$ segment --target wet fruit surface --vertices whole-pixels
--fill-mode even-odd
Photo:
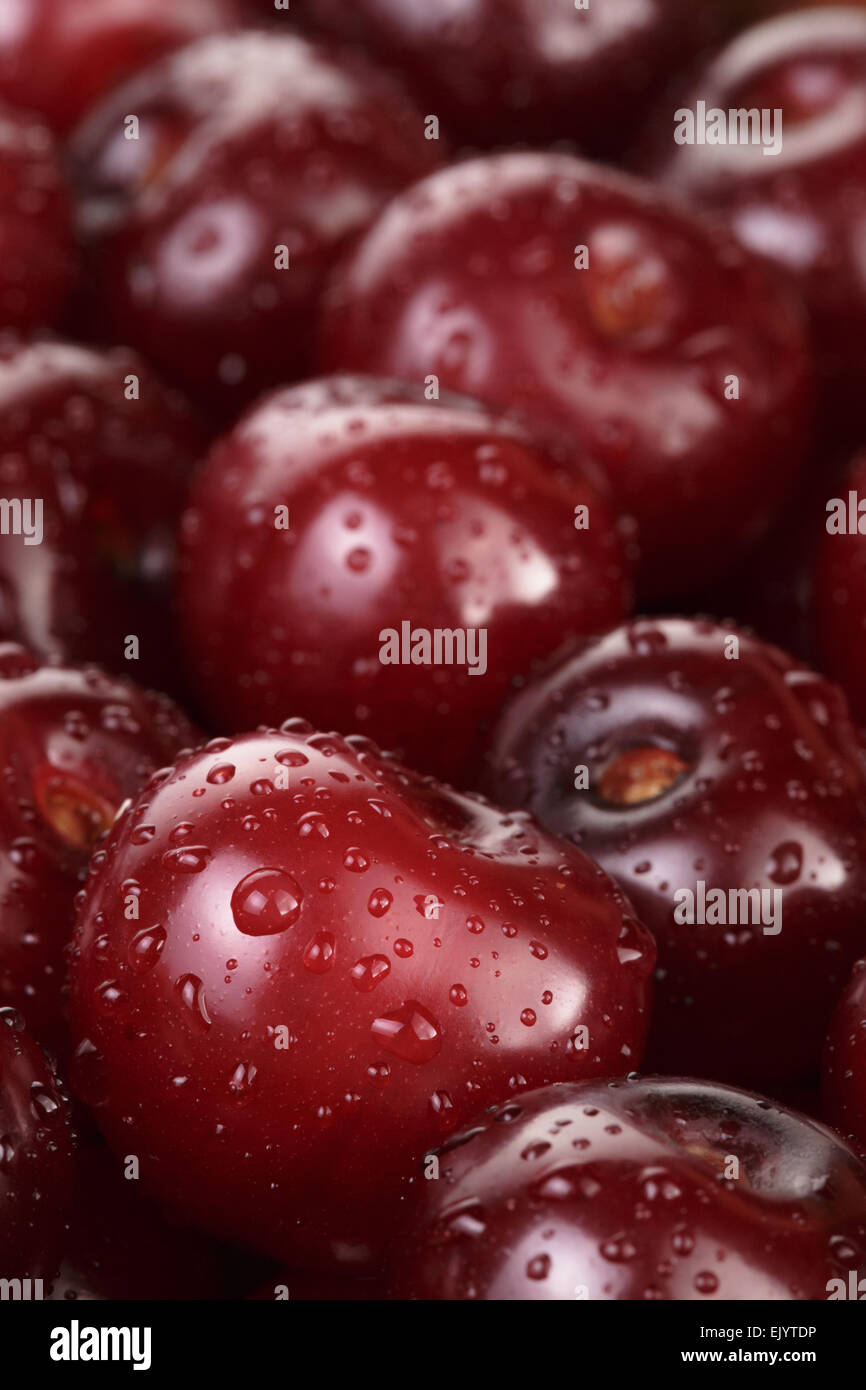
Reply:
[[[822,1099],[823,1111],[829,1121],[866,1157],[866,960],[857,963],[832,1019],[824,1060],[822,1083]]]
[[[589,645],[518,696],[501,723],[491,754],[490,790],[502,804],[528,808],[555,833],[568,835],[619,881],[659,943],[659,968],[648,1064],[669,1073],[687,1063],[695,1074],[760,1084],[803,1081],[817,1073],[828,1018],[853,962],[866,944],[864,860],[866,784],[860,740],[839,687],[750,636],[701,622],[661,618],[634,622]]]
[[[148,785],[96,853],[72,953],[70,1002],[77,1037],[72,1082],[117,1152],[138,1154],[143,1187],[206,1229],[297,1264],[365,1264],[381,1251],[413,1190],[419,1154],[482,1105],[549,1080],[623,1072],[641,1056],[654,951],[650,938],[607,878],[578,851],[543,834],[524,816],[511,817],[398,767],[362,740],[345,741],[293,720],[281,730],[215,741]],[[138,920],[126,920],[122,898],[132,892],[140,903]]]
[[[174,561],[174,531],[186,497],[187,479],[202,447],[201,429],[179,397],[162,386],[140,359],[125,351],[99,352],[63,342],[0,345],[0,450],[3,498],[11,505],[0,547],[0,636],[22,642],[46,660],[97,660],[162,685],[173,679],[165,596]],[[128,657],[130,635],[138,639],[138,657]]]
[[[861,497],[866,497],[866,454],[857,459],[846,477],[832,487],[827,510],[814,509],[813,533],[817,539],[811,575],[812,581],[811,617],[821,667],[842,684],[857,719],[866,720],[866,578],[866,523],[858,510]],[[833,501],[841,504],[841,508],[828,506]],[[851,500],[855,511],[851,517]]]
[[[110,826],[121,803],[139,789],[152,773],[197,739],[185,717],[164,697],[146,693],[128,682],[87,671],[42,667],[21,648],[0,642],[0,1005],[12,1005],[22,1013],[32,1034],[44,1045],[66,1050],[61,996],[65,972],[64,949],[72,934],[74,902],[93,845]]]
[[[424,1182],[424,1209],[393,1282],[399,1298],[478,1300],[826,1300],[863,1275],[866,1256],[866,1167],[825,1127],[749,1093],[701,1081],[649,1078],[621,1082],[549,1086],[491,1109],[439,1150],[439,1179]]]
[[[69,201],[61,176],[57,153],[49,130],[37,117],[0,105],[0,327],[3,331],[47,328],[56,326],[73,283],[75,256]]]
[[[80,231],[93,250],[89,268],[95,294],[84,316],[88,326],[138,347],[170,376],[228,416],[265,386],[293,379],[306,370],[321,282],[338,254],[398,189],[438,165],[441,142],[425,140],[424,119],[388,79],[353,60],[337,58],[288,35],[244,34],[201,41],[156,65],[112,95],[91,113],[71,142],[73,172],[81,194]],[[138,119],[138,139],[125,137],[127,112]]]
[[[866,379],[866,272],[859,250],[866,196],[866,14],[850,6],[783,15],[740,34],[695,77],[690,89],[675,91],[659,111],[657,132],[644,166],[664,185],[721,215],[744,246],[770,260],[795,284],[810,309],[815,333],[817,363],[828,388],[828,418],[839,424],[839,411],[852,417],[856,434],[863,436],[863,384]],[[763,124],[749,139],[675,143],[675,111],[696,111],[700,99],[709,111],[736,109],[756,112]]]
[[[320,359],[326,368],[371,371],[421,382],[435,374],[441,385],[523,413],[537,427],[569,436],[604,468],[618,503],[638,520],[644,597],[680,594],[728,571],[762,535],[799,473],[810,412],[810,366],[798,308],[732,243],[646,183],[558,154],[519,153],[472,161],[439,172],[395,200],[350,255],[330,288]]]
[[[40,112],[59,133],[66,132],[94,101],[121,78],[173,48],[231,25],[239,17],[235,0],[7,0],[0,29],[0,96],[18,106]]]
[[[571,636],[602,630],[626,616],[630,594],[628,566],[610,507],[575,465],[572,451],[560,462],[518,428],[463,400],[425,401],[422,390],[367,379],[335,378],[284,391],[264,401],[219,443],[198,476],[182,532],[180,592],[185,655],[201,700],[216,727],[243,728],[298,712],[328,727],[368,733],[418,767],[461,784],[480,753],[480,731],[502,705],[514,681]]]
[[[22,1018],[11,1009],[0,1008],[0,1229],[0,1262],[5,1280],[51,1279],[63,1247],[65,1224],[70,1214],[74,1176],[71,1135],[66,1101],[44,1056],[24,1029]],[[19,1297],[39,1298],[40,1293],[32,1287],[29,1293],[22,1291]]]
[[[471,146],[568,139],[594,155],[610,155],[631,143],[642,112],[673,73],[692,57],[713,29],[709,8],[682,0],[650,0],[637,6],[629,0],[609,0],[580,7],[567,0],[306,0],[298,17],[329,35],[361,44],[408,76],[451,132]]]

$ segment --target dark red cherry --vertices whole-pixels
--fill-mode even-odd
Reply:
[[[848,475],[824,490],[826,501],[822,509],[812,508],[812,532],[816,542],[812,572],[812,617],[814,636],[821,665],[845,690],[855,715],[861,723],[866,721],[866,453],[854,462]]]
[[[479,753],[479,731],[501,707],[514,681],[571,635],[604,630],[629,611],[629,572],[610,506],[569,458],[559,460],[520,430],[471,402],[457,399],[426,400],[418,388],[362,378],[334,378],[283,391],[261,402],[218,444],[198,477],[182,530],[181,601],[184,652],[201,701],[216,727],[239,729],[301,713],[323,724],[367,733],[425,770],[459,783]]]
[[[166,594],[173,566],[175,528],[185,500],[188,476],[202,449],[202,431],[182,401],[156,381],[148,367],[127,351],[98,352],[66,343],[0,346],[0,489],[6,510],[0,509],[0,636],[22,642],[46,660],[96,660],[161,685],[173,679]]]
[[[827,1042],[822,1079],[822,1105],[824,1116],[866,1157],[866,960],[861,960],[855,965],[852,975],[833,1016]]]
[[[403,1254],[393,1281],[393,1297],[414,1299],[503,1301],[662,1300],[687,1301],[846,1299],[866,1290],[866,1168],[827,1127],[751,1093],[703,1081],[661,1078],[631,1078],[620,1082],[552,1085],[490,1109],[425,1160],[421,1214],[403,1242]]]
[[[866,185],[866,14],[854,7],[820,8],[775,17],[738,35],[685,88],[672,94],[659,110],[654,139],[643,166],[667,189],[678,191],[721,216],[743,245],[773,263],[797,288],[811,311],[817,363],[827,388],[827,426],[853,429],[862,439],[864,387],[866,380],[866,268],[859,250]],[[703,118],[691,133],[686,122],[698,113],[698,101],[709,114],[721,111],[726,118],[718,128],[728,143],[699,143]],[[766,125],[739,138],[726,119],[730,110],[752,111]],[[676,143],[692,134],[695,143]]]
[[[73,903],[93,846],[110,827],[122,802],[138,791],[151,774],[196,740],[195,730],[168,700],[96,671],[41,667],[20,647],[0,643],[0,1003],[20,1009],[36,1039],[57,1051],[66,1039],[60,998],[64,979],[64,950],[72,931]],[[120,910],[148,914],[131,885]]]
[[[299,20],[328,35],[358,44],[405,74],[446,128],[471,147],[568,139],[592,154],[611,156],[633,142],[649,103],[674,73],[691,60],[716,29],[711,6],[684,0],[605,0],[577,4],[572,0],[308,0],[296,7]]]
[[[338,255],[400,188],[437,165],[441,143],[425,138],[425,122],[390,79],[351,59],[338,57],[288,34],[248,33],[202,40],[161,61],[105,99],[77,131],[71,145],[73,172],[80,194],[80,231],[90,249],[90,298],[83,318],[90,327],[137,347],[174,378],[227,416],[264,387],[298,377],[309,364],[315,313],[324,277]]]
[[[22,1018],[12,1009],[0,1007],[0,1263],[5,1281],[49,1281],[53,1276],[61,1254],[72,1205],[74,1179],[73,1142],[66,1101],[57,1080],[42,1053],[25,1030]],[[3,1297],[38,1299],[47,1293],[47,1287],[23,1283]]]
[[[63,134],[85,113],[94,101],[122,78],[170,50],[235,24],[239,15],[237,0],[7,0],[0,29],[0,97],[42,114],[53,128]]]
[[[744,252],[647,183],[558,154],[518,153],[490,157],[449,168],[396,198],[348,258],[331,287],[321,357],[326,368],[371,371],[422,382],[433,374],[444,386],[522,413],[539,426],[574,440],[606,470],[618,503],[639,522],[644,594],[677,595],[730,571],[765,531],[799,473],[808,437],[810,366],[797,308]]]
[[[523,815],[510,816],[400,767],[362,739],[345,740],[295,720],[277,730],[218,740],[151,780],[96,852],[71,958],[71,1002],[76,1044],[72,1084],[91,1106],[116,1155],[137,1154],[143,1185],[185,1220],[295,1266],[369,1265],[395,1233],[422,1153],[481,1106],[545,1081],[622,1072],[641,1057],[654,953],[651,938],[601,870],[573,847],[548,836]],[[124,893],[142,895],[138,921],[124,915]]]
[[[528,808],[552,831],[569,836],[617,879],[658,941],[660,964],[647,1064],[664,1072],[679,1066],[700,1075],[764,1085],[804,1083],[817,1075],[829,1015],[853,962],[866,946],[866,768],[858,733],[839,688],[778,650],[742,632],[684,618],[637,621],[589,643],[519,694],[504,716],[493,744],[489,787],[503,804]]]
[[[38,117],[0,104],[0,331],[49,328],[57,325],[73,283],[76,260],[68,195],[61,176],[56,149],[50,131]]]

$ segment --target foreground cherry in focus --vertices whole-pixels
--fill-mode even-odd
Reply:
[[[866,1157],[866,959],[857,963],[832,1020],[825,1055],[822,1082],[822,1100],[825,1117]]]
[[[493,744],[490,789],[502,804],[529,808],[551,831],[569,836],[619,881],[659,943],[659,968],[648,1064],[671,1073],[686,1062],[696,1074],[758,1085],[804,1082],[817,1075],[829,1015],[853,963],[866,947],[866,775],[859,737],[840,688],[777,650],[746,634],[683,618],[637,621],[593,642],[520,694],[505,715]]]
[[[139,359],[127,351],[97,352],[64,342],[0,345],[0,451],[3,497],[11,503],[10,526],[0,545],[0,636],[22,642],[46,660],[96,660],[160,686],[172,680],[166,598],[174,557],[174,532],[186,497],[187,479],[202,448],[201,429],[180,397],[163,387]],[[138,639],[137,658],[127,642],[130,635]]]
[[[685,0],[648,0],[637,6],[629,0],[607,0],[580,8],[567,0],[376,0],[307,0],[297,8],[299,18],[329,35],[363,45],[378,58],[404,72],[450,131],[471,147],[567,139],[597,156],[613,155],[631,143],[648,104],[669,79],[696,55],[715,29],[711,5]]]
[[[860,250],[866,189],[866,13],[853,7],[810,9],[780,16],[739,34],[694,80],[688,90],[675,93],[659,112],[656,136],[644,166],[668,189],[673,188],[722,216],[743,245],[774,263],[796,286],[810,309],[816,343],[816,360],[827,387],[825,430],[830,423],[843,435],[852,429],[862,444],[864,385],[866,381],[866,270]],[[710,111],[757,110],[773,120],[779,147],[766,155],[760,140],[729,139],[729,143],[674,143],[675,111],[697,111],[698,100]]]
[[[234,0],[7,0],[0,29],[0,96],[24,108],[40,112],[57,132],[64,133],[85,113],[94,100],[128,74],[174,48],[237,23],[240,11]]]
[[[519,152],[472,161],[439,172],[395,200],[347,259],[330,289],[320,357],[326,369],[372,371],[422,382],[432,374],[445,386],[520,412],[536,425],[575,439],[605,469],[619,505],[638,519],[644,596],[677,595],[730,571],[765,531],[800,472],[810,419],[810,366],[798,309],[743,251],[649,185],[563,155]]]
[[[0,1008],[0,1233],[0,1259],[4,1280],[51,1279],[60,1258],[72,1202],[74,1181],[73,1144],[66,1102],[58,1083],[43,1054],[25,1031],[22,1017],[12,1009]],[[41,1293],[32,1287],[20,1297],[39,1298]]]
[[[440,1180],[424,1183],[424,1211],[410,1237],[392,1290],[397,1298],[453,1300],[843,1300],[866,1272],[866,1170],[847,1146],[822,1125],[750,1093],[701,1081],[648,1078],[549,1086],[493,1108],[439,1150]]]
[[[281,730],[216,741],[152,779],[93,857],[72,951],[70,1008],[76,1035],[73,1081],[116,1153],[139,1156],[142,1184],[184,1220],[295,1265],[368,1264],[384,1248],[412,1192],[420,1153],[482,1106],[523,1088],[569,1077],[615,1074],[637,1064],[642,1050],[654,953],[652,941],[608,878],[577,850],[548,836],[523,815],[512,817],[399,767],[363,740],[344,740],[293,720]],[[128,921],[122,903],[126,893],[141,894],[141,917]]]
[[[137,792],[150,775],[197,739],[185,717],[166,699],[95,671],[42,667],[21,647],[0,643],[0,1004],[19,1008],[37,1040],[55,1050],[63,1047],[65,1035],[61,1004],[65,948],[72,933],[73,901],[94,843],[109,828],[122,801]],[[126,894],[124,912],[139,906]]]
[[[57,325],[73,282],[76,262],[69,199],[62,179],[55,148],[49,129],[35,116],[1,105],[0,110],[0,331],[44,329]]]
[[[400,188],[438,165],[441,142],[426,139],[424,118],[388,78],[353,59],[341,58],[287,34],[246,33],[201,41],[160,62],[107,97],[76,132],[71,145],[73,174],[81,195],[80,230],[92,251],[85,325],[136,347],[225,417],[263,388],[301,375],[309,361],[314,318],[323,278],[336,257]],[[126,139],[128,112],[138,119],[138,139]]]
[[[480,755],[482,729],[500,709],[514,681],[571,636],[604,630],[626,616],[630,597],[629,569],[610,508],[575,464],[573,449],[563,461],[481,407],[459,398],[427,402],[419,388],[361,378],[332,378],[281,392],[260,403],[219,443],[197,478],[183,527],[180,569],[184,652],[201,701],[216,728],[245,728],[297,713],[325,725],[366,732],[422,769],[461,784]],[[449,646],[436,651],[435,633],[447,633]]]

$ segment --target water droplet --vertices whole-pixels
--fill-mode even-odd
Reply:
[[[211,1026],[211,1020],[208,1013],[204,990],[201,979],[193,974],[187,974],[180,977],[176,982],[176,988],[184,1005],[207,1027]]]
[[[207,866],[212,856],[211,850],[204,846],[185,846],[185,847],[167,851],[163,856],[162,862],[165,867],[172,871],[186,873],[198,873],[203,871]]]
[[[464,1007],[468,1001],[468,993],[465,987],[461,984],[453,984],[449,991],[449,999],[452,1004],[458,1007]]]
[[[787,885],[793,883],[800,877],[803,863],[803,848],[800,843],[793,841],[787,841],[780,844],[772,851],[767,864],[767,873],[772,882],[781,885]]]
[[[526,1266],[526,1273],[528,1278],[537,1281],[545,1280],[549,1276],[552,1264],[551,1257],[545,1253],[536,1256],[529,1260]]]
[[[352,872],[361,873],[365,872],[370,866],[370,861],[360,849],[356,847],[350,847],[346,852],[343,859],[343,864],[346,869]]]
[[[351,970],[350,976],[356,988],[361,991],[367,993],[373,990],[390,972],[391,967],[389,959],[382,955],[372,955],[358,960]]]
[[[419,1002],[410,1000],[399,1008],[388,1014],[374,1020],[371,1030],[379,1044],[394,1055],[416,1065],[423,1064],[433,1059],[441,1051],[442,1041],[441,1028],[436,1019]]]
[[[132,969],[138,973],[144,973],[155,966],[166,942],[166,931],[161,925],[144,928],[135,935],[129,945],[127,953],[129,963]]]
[[[335,962],[335,941],[333,935],[327,932],[319,932],[307,944],[304,950],[302,958],[303,964],[307,970],[316,975],[322,975],[331,969]]]
[[[292,927],[300,915],[303,898],[302,890],[293,877],[283,869],[263,868],[254,871],[243,878],[232,894],[231,907],[236,927],[246,935],[259,936],[276,934]]]
[[[32,1082],[30,1089],[30,1099],[32,1109],[38,1123],[54,1127],[63,1122],[64,1112],[62,1103],[56,1094],[41,1082]]]
[[[534,1026],[537,1020],[537,1016],[534,1010],[530,1008],[525,1008],[520,1015],[520,1020],[523,1025],[527,1027],[531,1027]]]
[[[414,949],[412,942],[406,939],[397,939],[394,944],[394,954],[403,959],[408,959],[413,955]]]
[[[368,912],[374,917],[379,918],[385,915],[393,904],[393,898],[390,892],[384,888],[378,888],[373,890],[368,901]]]
[[[236,769],[234,765],[227,763],[216,765],[209,770],[206,779],[209,784],[222,785],[231,781],[235,774]]]

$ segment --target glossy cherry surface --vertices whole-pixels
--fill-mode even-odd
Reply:
[[[363,378],[332,378],[280,392],[259,404],[218,444],[197,478],[183,526],[180,567],[183,650],[201,700],[215,728],[241,729],[299,714],[326,726],[369,734],[424,770],[460,784],[480,754],[480,732],[505,702],[512,683],[572,635],[604,630],[627,615],[630,595],[629,570],[611,509],[569,456],[558,460],[520,429],[461,399],[425,401],[423,390]],[[404,623],[411,633],[430,633],[429,664],[397,664],[413,652],[388,648],[387,632],[402,637]],[[466,646],[436,650],[431,634],[459,632]]]
[[[13,1009],[0,1008],[0,1171],[0,1259],[5,1280],[50,1279],[59,1260],[72,1201],[74,1182],[73,1143],[66,1100],[43,1054],[25,1031],[23,1021]],[[29,1297],[38,1299],[39,1293],[31,1286]]]
[[[825,489],[826,501],[823,508],[812,507],[813,536],[816,540],[812,571],[811,619],[819,659],[822,667],[843,686],[856,717],[862,722],[866,719],[866,521],[858,510],[862,499],[866,500],[866,453],[855,461],[846,478]]]
[[[235,0],[7,0],[0,29],[0,96],[21,107],[40,112],[58,132],[65,133],[101,95],[122,78],[174,48],[233,25],[240,14]]]
[[[859,251],[866,195],[866,16],[860,8],[813,9],[779,16],[740,34],[695,77],[688,90],[676,92],[659,112],[657,133],[644,167],[664,184],[721,215],[742,244],[773,262],[794,283],[811,310],[816,342],[816,360],[828,387],[828,419],[851,416],[862,441],[864,386],[866,379],[866,266]],[[768,157],[759,143],[675,144],[674,112],[695,108],[699,99],[711,110],[742,109],[781,114],[781,148]]]
[[[21,503],[19,534],[14,534],[15,511],[0,547],[0,636],[22,642],[44,658],[67,660],[95,659],[158,685],[171,678],[166,593],[174,557],[174,532],[185,500],[188,476],[202,449],[202,432],[183,401],[158,383],[142,361],[127,351],[98,352],[63,342],[0,346],[0,493],[15,506]],[[139,658],[126,660],[128,636],[139,637]],[[36,531],[36,502],[41,503],[41,540]]]
[[[832,1019],[825,1053],[822,1080],[822,1103],[824,1116],[866,1157],[866,959],[857,963]]]
[[[847,1146],[822,1125],[747,1092],[702,1081],[662,1078],[635,1079],[609,1084],[597,1082],[548,1086],[491,1109],[439,1150],[439,1179],[424,1182],[424,1212],[417,1229],[407,1238],[402,1266],[394,1280],[395,1297],[442,1300],[825,1300],[863,1275],[866,1246],[866,1170]]]
[[[547,1080],[622,1072],[641,1055],[654,951],[651,938],[605,875],[582,854],[531,824],[400,768],[363,740],[345,741],[293,720],[281,730],[215,741],[152,780],[95,853],[72,952],[70,1009],[77,1037],[72,1086],[91,1106],[114,1152],[139,1156],[143,1184],[185,1220],[292,1264],[368,1263],[386,1242],[412,1189],[419,1155],[480,1106]],[[123,893],[139,895],[139,919],[124,916]]]
[[[203,40],[158,63],[111,95],[88,117],[71,142],[73,171],[81,196],[80,230],[91,251],[92,300],[84,318],[91,326],[140,349],[170,375],[227,415],[262,388],[292,379],[307,368],[315,312],[323,279],[337,255],[399,189],[437,165],[442,142],[426,140],[424,120],[388,78],[350,58],[341,58],[289,34],[248,33]],[[138,139],[126,138],[128,112],[138,117]]]
[[[111,826],[118,808],[157,770],[198,739],[184,716],[168,700],[96,671],[41,667],[23,648],[0,642],[0,1005],[16,1007],[25,1016],[29,1029],[42,1044],[61,1048],[65,1035],[60,998],[64,979],[64,950],[71,935],[75,900],[93,844]]]
[[[572,838],[619,881],[659,944],[659,966],[648,1065],[761,1085],[804,1081],[817,1074],[828,1018],[853,962],[866,946],[866,776],[859,737],[840,688],[751,636],[689,619],[660,619],[631,623],[588,645],[517,697],[503,720],[493,745],[490,787],[502,804],[529,808],[552,831]],[[761,902],[728,896],[741,890],[763,892]]]
[[[579,8],[572,0],[306,0],[297,8],[298,18],[327,34],[365,46],[374,56],[403,72],[450,131],[470,146],[506,145],[516,141],[539,142],[568,139],[592,154],[610,156],[630,144],[650,101],[695,54],[713,31],[712,7],[687,0],[649,0],[637,6],[630,0],[602,0]]]
[[[58,157],[50,132],[39,118],[0,104],[0,329],[5,331],[47,328],[56,326],[73,283],[76,261],[69,199],[61,174]]]
[[[351,254],[330,289],[321,356],[326,368],[371,371],[423,382],[432,373],[445,386],[523,413],[539,426],[568,436],[605,467],[618,501],[639,521],[644,595],[680,594],[729,570],[766,528],[799,473],[808,430],[810,367],[797,309],[744,253],[649,185],[564,155],[521,152],[475,160],[438,173],[395,200]]]

